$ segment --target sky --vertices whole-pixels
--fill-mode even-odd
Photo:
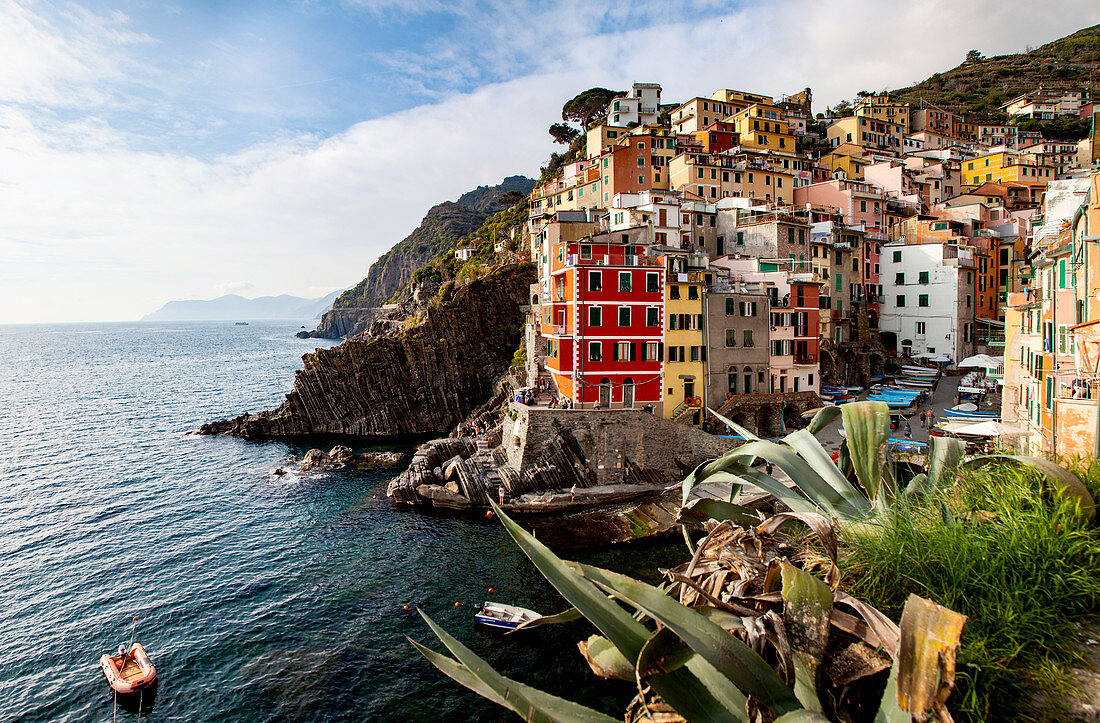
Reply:
[[[887,0],[747,0],[742,2],[625,0],[548,3],[523,0],[364,0],[53,2],[0,0],[0,323],[133,320],[172,300],[288,293],[313,298],[357,283],[377,257],[410,232],[430,206],[516,173],[535,175],[555,146],[547,132],[566,100],[588,87],[628,88],[632,81],[661,82],[665,103],[728,87],[779,96],[812,87],[815,111],[861,91],[902,87],[959,64],[972,47],[988,55],[1022,51],[1100,22],[1100,4],[1092,0]]]

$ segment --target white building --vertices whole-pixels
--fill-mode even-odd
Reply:
[[[883,302],[880,306],[879,328],[885,345],[901,354],[939,356],[946,353],[954,364],[972,354],[974,349],[975,275],[976,260],[973,247],[942,242],[911,244],[895,242],[882,246],[881,275]]]
[[[607,110],[607,124],[612,126],[625,127],[633,123],[644,125],[656,123],[659,115],[661,88],[660,84],[654,83],[641,83],[635,82],[627,96],[614,98],[609,103]]]

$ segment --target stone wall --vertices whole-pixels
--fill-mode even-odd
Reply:
[[[203,425],[200,434],[231,434],[247,438],[291,437],[318,434],[377,436],[448,434],[473,411],[496,394],[498,381],[507,371],[520,340],[523,315],[520,310],[535,272],[531,265],[508,266],[457,290],[450,302],[427,307],[420,322],[381,337],[347,342],[303,356],[304,368],[297,372],[293,390],[278,409]]]
[[[680,478],[680,464],[693,467],[702,461],[719,456],[733,447],[731,440],[715,437],[690,426],[663,419],[639,410],[566,410],[534,408],[512,403],[505,419],[501,445],[511,467],[522,471],[540,465],[560,448],[563,436],[577,446],[586,463],[589,484],[614,484],[641,481],[671,481]],[[636,479],[639,474],[649,479]]]
[[[821,398],[814,392],[793,392],[792,393],[733,395],[717,411],[728,419],[744,427],[753,433],[763,437],[779,436],[802,426],[801,413],[822,406]]]

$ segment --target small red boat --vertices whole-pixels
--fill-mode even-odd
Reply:
[[[133,693],[148,687],[156,680],[156,669],[142,645],[138,644],[133,644],[127,653],[119,657],[104,654],[101,658],[101,666],[105,676],[113,690],[121,694]]]

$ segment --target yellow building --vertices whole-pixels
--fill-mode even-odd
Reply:
[[[843,170],[847,178],[853,180],[864,180],[864,168],[871,162],[862,156],[863,149],[859,146],[843,142],[830,153],[822,155],[818,162],[819,166],[829,169],[830,174],[838,169]]]
[[[586,137],[586,155],[589,159],[598,157],[611,145],[627,133],[627,128],[623,127],[600,124],[588,130]]]
[[[672,419],[688,418],[695,426],[701,423],[706,402],[706,343],[703,299],[704,291],[703,275],[700,271],[671,275],[666,286],[665,316],[666,320],[665,333],[664,397],[663,412],[665,418]]]
[[[730,115],[740,112],[755,104],[773,104],[774,100],[772,96],[763,95],[728,89],[719,89],[712,94],[711,99],[731,105]],[[803,94],[808,92],[808,89],[797,95],[801,98]]]
[[[791,131],[783,110],[772,103],[757,103],[733,115],[728,119],[740,136],[740,146],[747,149],[770,150],[783,153],[794,153],[796,148],[795,137]]]
[[[893,154],[901,154],[905,132],[899,123],[862,116],[850,116],[835,120],[827,127],[827,138],[834,147],[846,144],[856,145],[862,148],[888,151]]]
[[[855,105],[854,112],[855,116],[871,119],[900,126],[902,134],[909,133],[909,113],[910,107],[908,103],[892,101],[885,95],[874,95],[862,99]]]
[[[675,133],[683,135],[693,133],[704,129],[716,122],[726,120],[734,111],[734,104],[709,98],[697,97],[684,103],[671,111],[670,122]]]
[[[962,185],[976,186],[988,182],[1002,183],[1008,181],[1032,184],[1045,184],[1054,179],[1057,170],[1048,164],[1041,155],[1005,150],[990,153],[962,162]]]
[[[783,168],[782,158],[763,160],[751,154],[710,154],[699,152],[684,152],[670,160],[669,169],[672,190],[678,190],[693,194],[709,202],[728,197],[743,198],[754,198],[788,204],[792,203],[795,184],[794,171]]]

